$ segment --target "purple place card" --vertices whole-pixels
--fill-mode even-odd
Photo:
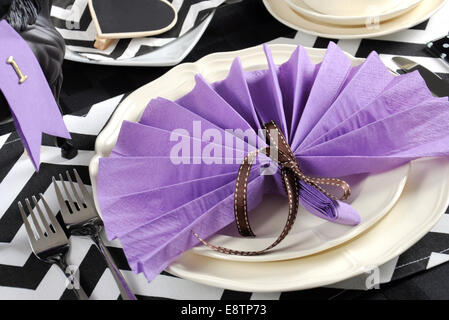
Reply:
[[[4,95],[8,103],[15,122],[15,126],[24,146],[30,157],[37,171],[39,170],[40,160],[40,150],[42,139],[42,133],[65,138],[70,139],[70,135],[65,125],[57,104],[41,68],[36,58],[26,42],[4,19],[0,23],[0,90]]]

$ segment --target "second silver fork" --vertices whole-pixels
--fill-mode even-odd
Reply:
[[[67,237],[62,228],[56,219],[47,202],[42,194],[40,194],[41,200],[44,206],[44,212],[41,208],[35,196],[31,197],[33,201],[39,217],[40,223],[28,199],[25,199],[26,206],[31,217],[36,234],[35,234],[27,217],[25,211],[21,202],[18,203],[19,210],[22,217],[32,250],[39,259],[48,263],[55,264],[63,271],[70,283],[69,289],[73,291],[78,299],[83,300],[88,300],[87,296],[81,287],[75,282],[72,274],[66,261],[66,256],[70,248],[70,244]],[[48,217],[50,222],[46,221]]]
[[[111,272],[118,286],[121,295],[124,300],[137,300],[131,291],[119,269],[116,265],[109,251],[99,235],[103,228],[103,223],[96,210],[92,198],[76,170],[74,170],[75,178],[81,192],[81,194],[77,191],[70,175],[66,170],[66,175],[75,200],[74,201],[61,174],[58,176],[62,184],[66,198],[64,199],[61,191],[56,182],[54,176],[52,180],[54,186],[64,222],[69,231],[72,235],[89,236],[94,242],[103,256],[107,265]]]

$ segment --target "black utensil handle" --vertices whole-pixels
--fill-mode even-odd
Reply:
[[[435,56],[441,58],[445,63],[449,64],[449,35],[440,38],[429,42],[426,44],[426,48]]]

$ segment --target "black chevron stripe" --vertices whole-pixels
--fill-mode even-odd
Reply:
[[[423,22],[410,28],[410,29],[421,30],[426,30],[429,20],[427,20]]]
[[[417,243],[406,251],[399,257],[392,279],[395,280],[403,278],[409,275],[425,269],[429,258],[432,252],[440,252],[449,249],[449,237],[447,234],[434,232],[429,232]],[[417,257],[423,258],[417,260]]]
[[[77,300],[77,298],[75,294],[72,290],[66,289],[63,293],[60,298],[60,300]]]
[[[154,46],[141,45],[139,49],[136,53],[135,56],[139,56],[147,54],[159,48]]]
[[[131,269],[129,265],[123,250],[122,248],[112,247],[108,247],[108,251],[109,250],[117,265],[117,267],[121,270],[125,270],[130,271]]]
[[[136,298],[139,300],[159,300],[172,301],[175,299],[171,299],[162,297],[146,296],[140,295],[136,295]]]
[[[438,75],[443,79],[447,81],[448,83],[449,81],[449,68],[447,73],[435,73]]]
[[[102,53],[95,53],[95,55],[100,56],[112,58],[116,59],[120,57],[121,57],[128,47],[131,41],[131,39],[121,39],[123,40],[119,40],[119,41],[114,49],[110,54]],[[87,52],[85,53],[89,53],[91,52]]]
[[[41,261],[33,254],[31,254],[27,261],[22,267],[5,265],[0,264],[0,286],[20,288],[35,290],[38,286],[47,273],[51,266],[51,265]]]
[[[14,131],[14,123],[12,120],[11,122],[5,123],[0,125],[0,136],[2,136],[11,132],[12,131]]]
[[[10,134],[4,145],[0,147],[0,153],[2,156],[0,159],[0,184],[6,176],[16,163],[22,155],[24,151],[24,148],[16,131]]]
[[[71,112],[70,115],[73,116],[85,117],[89,113],[93,106],[94,105],[90,105],[90,106],[82,108],[79,109],[74,112]]]
[[[429,55],[427,50],[425,44],[421,44],[402,42],[387,41],[383,40],[369,39],[363,39],[360,44],[359,48],[356,54],[356,57],[367,57],[373,50],[380,54],[404,55],[413,56],[417,56],[428,57]]]
[[[4,242],[8,243],[12,241],[23,223],[17,209],[17,205],[18,201],[22,201],[26,198],[31,196],[38,191],[42,191],[47,189],[51,183],[51,178],[65,172],[67,170],[71,171],[76,168],[85,184],[90,185],[90,178],[87,166],[72,166],[53,164],[41,163],[39,174],[35,172],[0,219],[0,242]]]
[[[67,46],[76,46],[89,48],[93,48],[95,41],[84,40],[74,39],[67,39],[66,37],[65,42]]]
[[[344,290],[340,289],[326,288],[317,288],[313,289],[289,292],[283,292],[280,297],[280,300],[319,300],[332,300],[340,294]]]
[[[164,271],[160,273],[162,274],[160,275],[168,276],[176,278],[180,278],[176,276],[169,273],[165,271]]]
[[[315,48],[319,48],[326,49],[328,46],[330,42],[338,43],[338,39],[330,39],[321,37],[317,37],[317,38],[313,46]]]
[[[228,290],[224,290],[222,296],[221,295],[221,300],[250,300],[252,293],[248,292],[243,292]]]
[[[215,9],[213,8],[209,9],[206,9],[199,12],[194,24],[194,28],[203,22]]]
[[[101,277],[107,268],[105,263],[101,254],[94,244],[92,244],[86,255],[81,263],[79,267],[80,285],[84,290],[87,295],[90,296]]]
[[[97,137],[97,136],[93,135],[89,135],[77,133],[71,133],[72,142],[75,147],[79,150],[88,150],[93,151],[95,148],[95,141]],[[55,137],[47,135],[43,135],[42,144],[44,146],[55,146]]]
[[[111,113],[111,114],[100,131],[100,132],[103,131],[103,130],[109,123],[115,111],[120,105],[131,93],[132,92],[130,92],[123,94],[123,95],[119,102],[116,106],[114,112]]]

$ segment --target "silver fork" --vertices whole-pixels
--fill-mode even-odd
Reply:
[[[77,191],[70,175],[68,171],[65,172],[71,189],[76,201],[73,201],[72,197],[63,178],[62,174],[59,174],[59,178],[62,184],[66,198],[64,198],[60,189],[58,186],[54,177],[52,179],[64,222],[69,231],[72,235],[89,236],[94,242],[102,254],[108,267],[109,267],[120,291],[121,296],[125,300],[137,300],[131,291],[118,267],[116,265],[109,251],[99,235],[103,228],[103,223],[95,208],[93,200],[82,181],[77,171],[74,170],[75,178],[81,192],[81,194]]]
[[[84,291],[78,286],[80,285],[74,283],[74,280],[66,262],[66,255],[70,247],[68,239],[52,212],[42,194],[40,194],[40,197],[45,209],[47,216],[50,221],[49,224],[35,196],[31,196],[44,230],[42,230],[35,213],[32,208],[28,198],[25,199],[25,203],[38,237],[36,237],[26,215],[25,211],[21,202],[18,202],[18,206],[27,232],[30,244],[34,253],[39,259],[48,263],[55,264],[63,271],[67,278],[71,283],[70,289],[74,291],[78,299],[83,300],[87,300],[88,298]]]

